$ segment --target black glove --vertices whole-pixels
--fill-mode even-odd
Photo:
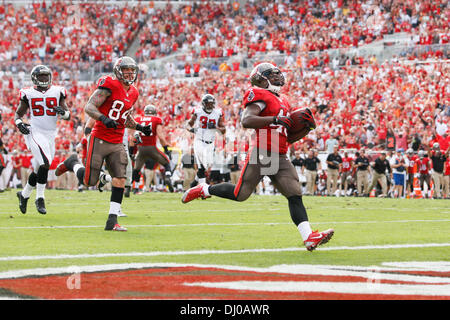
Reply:
[[[277,125],[281,125],[285,127],[288,131],[292,125],[292,120],[290,117],[284,116],[274,116],[273,119],[273,123]]]
[[[215,123],[213,122],[208,122],[207,127],[209,129],[215,129],[216,127]]]
[[[24,123],[21,121],[20,122],[16,122],[16,125],[19,130],[22,134],[26,135],[30,134],[30,129],[28,128],[32,127],[28,124]]]
[[[195,128],[191,128],[187,130],[190,131],[188,132],[195,133]]]
[[[164,146],[163,149],[164,147],[164,151],[166,155],[167,155],[170,160],[172,160],[172,157],[171,152],[168,148],[168,146]]]
[[[152,128],[151,125],[143,126],[141,124],[137,124],[136,126],[136,130],[139,131],[143,132],[145,136],[150,136],[152,132]]]
[[[54,110],[57,114],[61,115],[64,115],[66,111],[60,106],[56,106],[55,108],[54,106]]]
[[[106,117],[105,115],[101,115],[99,119],[107,128],[112,128],[116,129],[118,125],[116,121],[115,121],[110,118]]]

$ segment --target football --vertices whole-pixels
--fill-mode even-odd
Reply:
[[[316,127],[315,121],[311,111],[309,108],[304,108],[302,109],[297,109],[291,112],[289,116],[292,120],[292,125],[288,132],[288,142],[291,143],[295,142],[301,139],[305,136],[312,130]]]

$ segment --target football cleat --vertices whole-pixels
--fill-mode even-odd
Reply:
[[[130,194],[131,186],[125,186],[124,194],[124,198],[125,197],[129,198],[130,196]]]
[[[309,251],[313,251],[317,247],[320,245],[327,243],[332,237],[334,233],[334,229],[329,229],[322,232],[318,232],[318,230],[314,231],[309,235],[308,239],[304,241],[305,248]]]
[[[195,199],[200,198],[205,199],[210,197],[211,196],[206,196],[203,190],[203,187],[208,185],[206,184],[200,184],[195,187],[191,188],[184,193],[182,197],[182,203],[187,203]]]
[[[167,186],[170,192],[173,193],[174,191],[174,190],[170,177],[171,179],[171,172],[166,172],[165,175],[165,183]]]
[[[45,207],[45,203],[44,198],[37,198],[35,202],[37,210],[40,214],[46,214],[47,212]]]
[[[127,229],[126,228],[119,225],[117,219],[117,215],[110,214],[106,223],[104,230],[107,231],[127,231]]]
[[[73,169],[74,164],[77,162],[78,162],[78,158],[76,154],[73,154],[65,160],[58,165],[55,171],[55,175],[58,176],[59,176],[70,170],[71,167]]]
[[[27,209],[27,202],[29,198],[24,198],[20,190],[18,193],[17,191],[17,196],[19,200],[19,208],[22,213],[25,214]]]
[[[99,192],[103,192],[104,191],[104,187],[106,184],[107,183],[112,181],[112,180],[111,176],[106,174],[103,172],[101,172],[100,175],[99,179],[98,188]]]

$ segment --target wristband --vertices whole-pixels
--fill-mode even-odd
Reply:
[[[84,133],[86,136],[90,134],[92,130],[91,128],[87,127],[86,127],[84,131]]]
[[[24,122],[22,120],[22,119],[19,118],[15,120],[15,123],[17,127],[20,123]]]

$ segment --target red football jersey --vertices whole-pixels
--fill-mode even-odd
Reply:
[[[151,135],[147,136],[143,134],[141,134],[142,142],[141,146],[156,146],[157,133],[156,132],[157,126],[161,125],[162,124],[162,120],[160,117],[156,116],[139,116],[134,120],[138,123],[144,126],[151,125],[152,131]]]
[[[124,123],[139,95],[138,91],[132,84],[127,92],[125,90],[120,81],[109,76],[105,76],[99,79],[97,87],[98,88],[109,90],[111,94],[103,104],[99,107],[99,111],[104,115],[116,121],[118,125],[116,129],[106,127],[101,121],[97,120],[91,133],[93,136],[111,143],[122,143],[125,128]]]
[[[248,104],[263,102],[259,116],[288,116],[290,108],[289,102],[287,100],[284,96],[279,96],[267,90],[255,87],[252,87],[245,92],[243,103],[245,108]],[[285,127],[278,125],[271,124],[271,125],[256,130],[256,140],[253,145],[265,150],[279,152],[280,154],[284,154],[288,151],[287,134]]]
[[[412,157],[408,157],[409,163],[409,165],[407,171],[410,175],[411,174],[415,173],[415,165],[417,160],[419,159],[418,156],[414,155]]]
[[[416,160],[417,162],[418,169],[420,174],[429,174],[429,165],[430,159],[427,157],[421,159],[419,158]]]
[[[342,160],[342,172],[347,172],[351,170],[351,163],[353,160],[353,158],[349,157],[343,157]]]

